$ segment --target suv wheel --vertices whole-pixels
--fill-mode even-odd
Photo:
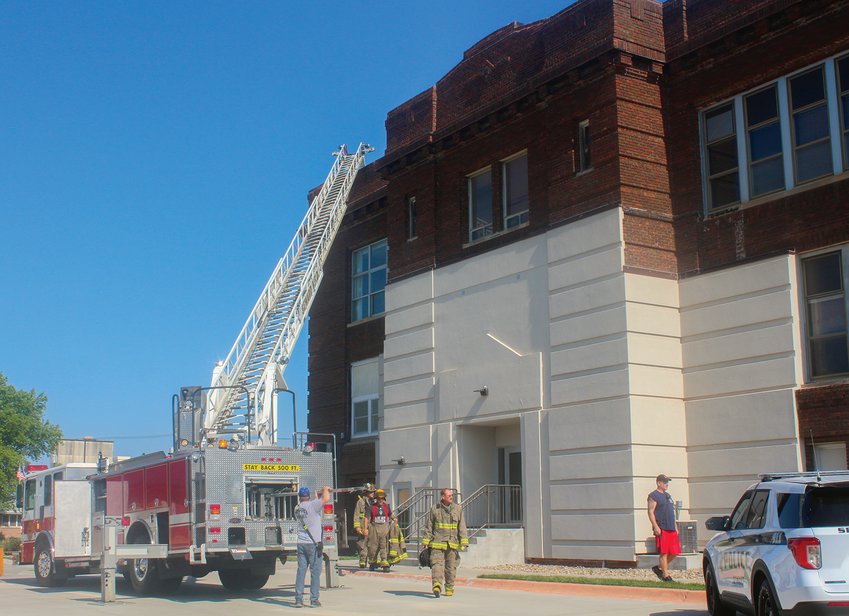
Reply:
[[[708,563],[704,571],[706,599],[709,614],[712,616],[736,616],[736,609],[728,606],[722,602],[716,581],[714,571],[711,565]]]
[[[761,584],[758,591],[756,606],[756,616],[778,616],[779,614],[777,603],[774,597],[769,584],[765,579]]]

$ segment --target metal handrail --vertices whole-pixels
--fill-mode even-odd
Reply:
[[[521,486],[516,484],[485,484],[472,493],[462,504],[464,517],[470,539],[488,528],[523,528],[523,516]]]

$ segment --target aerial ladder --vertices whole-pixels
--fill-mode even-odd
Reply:
[[[358,171],[363,167],[365,154],[375,150],[362,142],[353,154],[343,145],[334,154],[336,159],[318,194],[314,197],[288,248],[277,264],[225,360],[218,363],[213,370],[211,387],[205,388],[183,388],[181,407],[187,417],[195,417],[193,428],[175,431],[175,449],[180,449],[198,444],[176,435],[194,433],[192,441],[210,441],[217,438],[239,438],[262,445],[272,445],[277,443],[277,429],[275,401],[278,392],[286,388],[283,374],[317,291],[323,275],[323,266],[345,213],[348,197]],[[200,414],[193,407],[200,404],[204,408]]]

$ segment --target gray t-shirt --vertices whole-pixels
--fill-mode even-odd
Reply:
[[[324,503],[320,497],[310,501],[300,502],[296,511],[296,518],[299,522],[298,537],[298,543],[319,543],[322,541],[321,528],[321,517]],[[312,540],[304,528],[305,524],[312,536]]]

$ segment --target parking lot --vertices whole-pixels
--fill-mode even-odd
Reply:
[[[435,599],[430,593],[428,579],[419,579],[420,571],[412,567],[410,573],[375,575],[360,575],[349,572],[341,578],[341,588],[321,590],[322,613],[329,616],[356,613],[384,613],[429,614],[444,613],[450,605],[450,613],[480,614],[513,616],[532,607],[535,616],[559,615],[676,616],[704,616],[707,612],[699,605],[642,599],[627,599],[565,594],[549,594],[553,589],[549,588],[533,593],[523,590],[480,588],[458,585],[455,597]],[[293,609],[295,567],[283,566],[263,590],[254,593],[234,594],[223,589],[214,573],[200,580],[185,582],[175,595],[167,597],[143,597],[133,594],[122,578],[117,581],[117,601],[105,605],[100,599],[100,577],[92,575],[75,577],[63,588],[42,588],[36,587],[31,566],[13,566],[7,559],[5,574],[0,580],[0,603],[4,616],[61,613],[65,616],[86,614],[134,616],[139,615],[176,616],[189,610],[206,616],[242,614],[280,614],[280,610]]]

